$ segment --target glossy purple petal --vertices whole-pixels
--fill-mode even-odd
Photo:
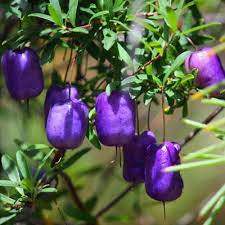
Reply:
[[[97,98],[95,108],[96,106],[96,114],[95,123],[98,136],[102,144],[109,146],[122,146],[130,141],[134,137],[135,133],[135,102],[130,97],[128,92],[122,91],[113,91],[110,96],[107,96],[106,92],[101,93]]]
[[[160,145],[152,145],[148,147],[148,153],[146,157],[145,168],[145,185],[147,194],[152,198],[156,200],[165,202],[166,201],[171,201],[175,200],[181,196],[183,187],[183,183],[182,178],[179,172],[164,172],[163,170],[167,167],[175,165],[180,164],[179,152],[174,144],[170,142],[166,142]]]
[[[206,48],[203,48],[198,51],[192,53],[186,58],[185,63],[185,68],[187,72],[191,72],[191,70],[196,69],[198,70],[198,74],[195,81],[197,87],[201,88],[205,88],[211,85],[213,85],[222,81],[225,79],[225,72],[219,57],[218,56],[214,51],[213,48],[208,47],[204,47]],[[216,92],[212,93],[212,96],[217,97],[219,96],[219,92]]]
[[[30,48],[25,48],[18,50],[9,50],[4,53],[1,60],[2,68],[6,83],[8,90],[12,97],[18,100],[23,100],[38,96],[42,91],[44,87],[43,73],[40,66],[39,59],[35,51]]]
[[[124,159],[123,168],[123,175],[125,180],[129,182],[138,183],[144,182],[145,161],[147,151],[147,147],[152,144],[156,143],[156,139],[154,133],[150,131],[145,131],[140,135],[135,135],[131,141],[123,147],[123,161]]]
[[[67,85],[64,87],[56,85],[53,85],[48,89],[45,100],[44,107],[45,118],[47,119],[48,113],[51,107],[52,106],[56,103],[57,103],[69,100],[70,99],[72,100],[79,99],[80,96],[79,95],[78,91],[75,87],[68,85]]]
[[[49,112],[46,126],[46,130],[47,136],[49,141],[55,148],[64,150],[68,149],[72,149],[80,146],[84,139],[86,134],[88,123],[88,109],[86,105],[82,102],[78,100],[69,100],[59,104],[54,104],[51,108]]]

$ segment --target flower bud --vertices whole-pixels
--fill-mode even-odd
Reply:
[[[159,145],[154,144],[148,147],[145,165],[145,185],[147,194],[152,198],[156,200],[164,202],[169,201],[173,201],[180,197],[182,193],[183,185],[183,181],[181,176],[179,172],[166,172],[163,170],[167,167],[180,164],[180,160],[179,153],[180,148],[178,144],[173,143],[169,142],[165,142]]]
[[[18,100],[23,100],[35,97],[39,95],[42,91],[44,87],[43,74],[40,65],[38,56],[35,51],[30,48],[26,48],[21,49],[17,50],[9,50],[4,53],[1,61],[3,72],[8,90],[12,97]]]
[[[88,109],[86,105],[82,102],[78,100],[68,100],[61,103],[57,103],[52,106],[49,111],[46,125],[46,129],[47,137],[50,143],[56,148],[62,150],[73,149],[81,145],[85,137],[87,129],[88,123]]]
[[[135,102],[131,98],[128,92],[122,91],[113,91],[110,96],[107,96],[106,92],[101,93],[97,98],[95,108],[96,106],[96,116],[95,121],[96,129],[99,139],[101,143],[107,146],[122,146],[128,143],[134,137],[135,133]]]
[[[140,135],[135,135],[131,141],[127,144],[123,146],[123,161],[124,159],[123,168],[123,175],[125,180],[129,182],[135,183],[139,183],[144,182],[145,160],[148,146],[156,143],[156,139],[154,133],[150,131],[145,131]]]
[[[225,79],[225,72],[219,57],[214,51],[214,49],[209,47],[204,47],[206,48],[203,48],[198,51],[192,53],[186,58],[185,63],[185,68],[187,72],[191,72],[191,70],[196,69],[198,70],[197,76],[195,82],[197,87],[200,88],[205,88],[212,85],[219,83]],[[210,95],[215,97],[219,97],[220,95],[219,91],[215,91]]]

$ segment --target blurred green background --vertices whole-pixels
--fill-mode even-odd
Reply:
[[[198,169],[182,172],[185,186],[183,194],[181,198],[174,202],[166,204],[167,217],[165,222],[163,216],[163,208],[162,204],[151,200],[146,194],[143,185],[139,186],[130,193],[106,215],[104,217],[104,224],[120,224],[149,225],[153,224],[180,225],[186,225],[185,221],[189,221],[197,212],[202,203],[210,196],[224,183],[225,177],[225,166],[219,166],[210,168]],[[113,164],[109,163],[115,158],[115,150],[108,148],[101,151],[93,148],[91,152],[78,161],[76,164],[66,171],[71,177],[77,187],[84,187],[79,193],[82,199],[88,199],[96,193],[98,197],[98,205],[97,210],[109,202],[115,196],[125,188],[127,184],[122,177],[122,170],[119,165],[119,159]],[[14,157],[17,147],[14,143],[14,139],[19,139],[31,143],[48,143],[44,132],[43,111],[43,106],[46,90],[37,98],[30,102],[30,115],[26,114],[26,104],[13,101],[8,94],[2,76],[0,78],[0,151],[9,153]],[[203,16],[207,22],[212,21],[218,21],[225,24],[225,1],[213,0],[199,0],[198,3]],[[193,129],[183,124],[181,120],[181,112],[178,110],[173,116],[166,116],[166,134],[167,140],[179,142]],[[212,134],[206,132],[202,132],[182,150],[182,154],[194,151],[218,141]],[[197,101],[193,101],[189,103],[189,118],[199,121],[206,117],[209,112],[213,111],[214,107],[204,105]],[[156,134],[159,140],[162,135],[162,129],[161,110],[159,106],[153,105],[151,111],[151,128]],[[53,63],[44,67],[46,77],[54,67],[63,75],[67,63],[62,61],[63,51],[58,51]],[[147,107],[140,105],[140,126],[141,130],[147,129]],[[214,28],[207,31],[212,35],[215,36],[217,41],[225,34],[225,29],[218,29]],[[214,224],[217,225],[224,225],[225,217],[224,210],[222,210]],[[51,211],[45,210],[46,218],[60,218],[56,209]],[[57,202],[62,207],[70,207],[70,197]],[[220,54],[222,60],[225,66],[225,54]],[[225,116],[225,111],[219,115],[219,118]],[[99,173],[95,172],[100,168],[105,168]],[[66,157],[70,156],[71,152],[67,152]],[[87,140],[85,145],[90,145]],[[63,183],[59,185],[64,188]],[[196,221],[191,224],[198,224]],[[90,60],[90,64],[95,63]],[[117,221],[119,217],[121,222]],[[84,175],[88,170],[88,174]]]

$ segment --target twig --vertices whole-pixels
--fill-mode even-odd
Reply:
[[[138,136],[140,133],[140,129],[139,120],[139,115],[138,106],[138,102],[136,99],[136,128]]]
[[[150,120],[151,109],[152,99],[149,104],[148,111],[148,121],[147,119],[148,123],[147,121],[147,127],[149,131],[151,129]]]
[[[197,128],[196,129],[189,133],[180,144],[182,148],[184,146],[194,138],[201,130],[202,129]],[[222,107],[217,107],[214,111],[207,116],[202,122],[203,124],[207,124],[213,120],[224,108]]]
[[[97,212],[95,217],[98,218],[100,217],[108,211],[116,204],[125,196],[126,196],[126,194],[130,192],[135,186],[136,185],[132,184],[130,185],[122,192],[116,197],[108,204],[104,207],[98,212]]]
[[[59,169],[59,174],[64,180],[70,193],[73,200],[73,201],[80,210],[85,211],[85,207],[82,202],[80,198],[77,193],[77,191],[70,178],[67,174],[60,170]]]
[[[162,55],[158,54],[156,56],[149,61],[145,63],[145,64],[140,67],[139,68],[133,75],[134,75],[145,69],[146,67],[156,61],[160,58],[162,57],[160,56]]]
[[[64,79],[64,84],[66,82],[69,70],[72,59],[73,51],[72,47],[70,51],[70,56],[69,60],[66,71]]]
[[[163,133],[163,139],[162,137],[163,142],[165,142],[166,134],[166,123],[165,118],[166,120],[165,115],[165,111],[164,113],[165,105],[165,101],[164,92],[164,88],[162,88],[162,92],[161,96],[162,94],[161,99],[162,97],[161,101],[162,113],[162,119]]]

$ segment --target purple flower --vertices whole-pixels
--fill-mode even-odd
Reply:
[[[19,100],[23,100],[38,96],[42,91],[44,87],[43,74],[40,65],[38,56],[35,51],[28,47],[18,50],[9,50],[4,53],[1,61],[3,72],[8,90],[12,97]]]
[[[135,135],[131,141],[123,147],[123,157],[124,161],[123,166],[123,175],[125,180],[129,182],[138,183],[144,182],[145,162],[146,155],[148,146],[156,143],[156,139],[154,133],[150,131],[145,131],[140,135]]]
[[[148,147],[145,165],[145,185],[147,194],[152,198],[156,200],[165,202],[166,201],[171,201],[175,200],[181,196],[183,187],[183,183],[182,178],[179,172],[164,172],[163,170],[167,167],[175,165],[180,164],[180,156],[179,158],[180,147],[177,143],[165,142],[159,145],[154,144]]]
[[[95,108],[96,106],[96,114],[95,123],[98,136],[102,144],[109,146],[122,146],[128,143],[134,137],[135,133],[135,102],[130,97],[128,92],[122,91],[113,91],[110,96],[107,96],[106,92],[101,93],[97,98]]]
[[[48,113],[50,109],[54,104],[59,102],[63,102],[70,99],[72,100],[79,99],[79,94],[76,88],[72,86],[68,85],[67,85],[64,87],[56,85],[53,85],[48,89],[45,100],[44,107],[45,120],[47,120]]]
[[[225,72],[223,68],[222,64],[218,55],[214,52],[213,48],[208,47],[204,47],[206,48],[203,48],[198,51],[192,53],[186,58],[185,63],[185,68],[187,72],[192,72],[190,71],[197,68],[198,72],[195,82],[197,87],[200,88],[205,88],[211,85],[213,85],[219,83],[225,79]],[[213,93],[212,92],[212,96],[217,97],[221,96],[220,95],[218,91]]]
[[[47,137],[50,143],[56,148],[62,150],[73,149],[81,145],[85,137],[87,129],[88,123],[88,109],[86,105],[82,102],[78,100],[68,100],[61,103],[57,103],[52,106],[49,112],[46,125],[46,129]]]

